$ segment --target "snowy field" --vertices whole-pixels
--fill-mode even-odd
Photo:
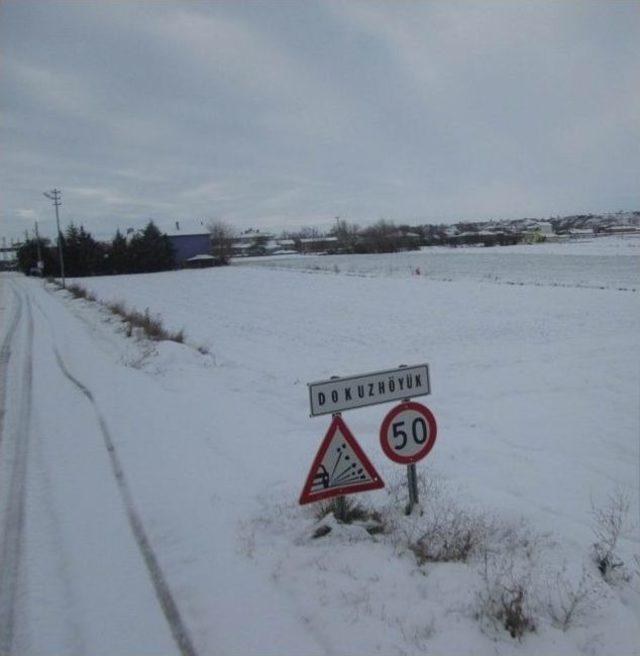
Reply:
[[[426,247],[419,251],[391,254],[371,254],[354,257],[348,255],[275,257],[266,258],[238,259],[237,264],[261,265],[272,268],[290,268],[308,271],[322,271],[364,276],[406,277],[412,275],[422,275],[433,281],[471,280],[507,284],[615,289],[621,291],[637,291],[640,280],[640,236],[630,235],[576,240],[564,243],[549,243],[488,248],[482,247]]]
[[[73,375],[90,389],[109,428],[136,505],[199,654],[528,654],[640,654],[639,407],[640,316],[638,250],[621,239],[618,247],[588,244],[506,249],[426,250],[416,254],[282,258],[249,262],[218,269],[78,280],[102,301],[117,301],[161,316],[167,328],[185,330],[187,346],[127,339],[119,322],[95,305],[25,280],[19,281],[50,320],[53,338]],[[310,465],[330,422],[326,417],[309,418],[306,382],[427,361],[431,368],[432,395],[422,399],[436,415],[439,433],[435,448],[421,464],[423,516],[404,517],[405,469],[387,460],[378,443],[378,426],[391,405],[349,411],[343,417],[386,483],[385,489],[353,497],[378,511],[386,532],[371,536],[362,525],[340,525],[296,504]],[[594,512],[622,493],[631,504],[616,552],[626,564],[605,582],[592,560]],[[416,556],[423,535],[444,518],[468,525],[474,543],[465,561],[445,562]],[[520,584],[526,591],[524,609],[535,629],[514,640],[495,617],[495,600]],[[91,653],[114,653],[113,644],[123,646],[122,627],[105,621],[96,635],[84,636]],[[59,506],[71,505],[90,473],[66,472],[60,462]],[[45,574],[24,615],[44,615],[59,583]],[[48,643],[35,622],[26,622],[22,640],[30,646]],[[51,629],[48,653],[68,652],[62,631]],[[50,399],[45,412],[64,432],[65,420]],[[130,639],[137,653],[159,653],[157,643],[142,644]],[[70,564],[71,586],[81,587],[82,567]],[[311,538],[320,524],[333,528],[324,538]],[[578,599],[574,615],[562,623],[572,599]],[[98,481],[87,497],[95,501],[103,489]],[[99,444],[94,435],[83,434],[86,445]]]

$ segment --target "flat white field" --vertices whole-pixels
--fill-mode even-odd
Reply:
[[[637,255],[508,251],[492,251],[274,259],[208,270],[78,280],[104,302],[119,301],[160,316],[168,329],[184,329],[189,348],[170,343],[121,346],[104,336],[106,315],[81,300],[65,302],[92,329],[94,342],[118,361],[118,373],[101,372],[77,355],[78,376],[93,380],[139,504],[186,609],[186,619],[204,653],[350,654],[359,653],[637,654],[639,595],[638,555],[640,305]],[[333,526],[330,535],[312,540],[316,524],[313,509],[297,507],[297,498],[330,419],[309,417],[307,383],[335,375],[349,375],[423,362],[431,364],[432,396],[421,399],[436,415],[439,439],[429,457],[417,466],[425,481],[423,519],[403,518],[405,468],[388,461],[378,445],[378,428],[390,405],[345,412],[344,419],[388,486],[357,498],[378,509],[387,522],[387,535],[370,536],[362,527]],[[434,508],[445,516],[459,508],[494,527],[465,562],[420,562],[412,552]],[[621,493],[629,499],[628,521],[616,548],[627,574],[614,582],[604,582],[592,560],[593,512]],[[490,586],[528,580],[527,608],[537,629],[518,640],[496,626],[479,610]],[[569,592],[588,588],[575,619],[562,628],[555,612]],[[133,364],[136,383],[118,383]]]
[[[498,247],[426,247],[421,250],[389,254],[341,255],[272,256],[267,258],[238,259],[237,264],[259,265],[279,269],[292,269],[362,276],[404,277],[413,276],[425,276],[434,281],[472,280],[514,285],[556,286],[575,288],[613,289],[621,291],[636,291],[640,283],[640,235],[623,237],[617,236],[572,241],[565,243],[547,243]]]

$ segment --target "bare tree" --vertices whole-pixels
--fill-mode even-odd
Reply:
[[[398,250],[399,242],[397,228],[393,222],[383,219],[381,219],[363,231],[366,244],[366,252],[373,252],[377,253],[394,252]]]
[[[229,264],[233,251],[233,243],[236,238],[236,229],[224,221],[217,220],[210,222],[207,226],[211,236],[211,253],[218,259],[219,263],[224,265]]]
[[[356,223],[350,223],[342,219],[337,219],[336,224],[329,233],[338,238],[338,244],[340,249],[345,252],[354,252],[358,241],[359,227]]]
[[[317,227],[313,226],[303,226],[298,232],[297,236],[299,239],[306,238],[318,238],[322,236],[321,231]]]

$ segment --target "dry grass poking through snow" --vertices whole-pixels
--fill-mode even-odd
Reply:
[[[171,341],[183,344],[185,341],[184,330],[172,331],[164,326],[159,316],[152,315],[147,307],[144,312],[133,309],[128,309],[123,301],[114,301],[105,304],[101,303],[110,311],[121,318],[127,325],[127,336],[132,336],[137,329],[148,339],[155,341]],[[99,303],[95,295],[77,283],[68,284],[66,289],[73,297]],[[198,351],[203,354],[209,353],[207,347],[198,347]],[[56,281],[47,281],[61,289],[61,285]]]
[[[418,481],[423,506],[408,516],[404,513],[407,491],[403,476],[372,497],[348,497],[299,508],[290,504],[272,506],[264,499],[264,512],[252,522],[244,523],[239,537],[246,557],[272,563],[274,580],[304,598],[309,589],[333,590],[331,598],[320,595],[318,614],[342,614],[352,621],[379,622],[387,634],[407,642],[411,649],[429,650],[431,640],[450,629],[450,616],[480,628],[489,641],[503,639],[521,642],[534,633],[537,641],[555,640],[548,631],[559,631],[571,641],[594,621],[610,592],[608,583],[600,574],[587,544],[567,560],[549,535],[539,533],[522,520],[509,519],[465,505],[441,478],[421,475]],[[409,604],[415,610],[415,617],[400,619]],[[444,589],[428,581],[447,581]],[[424,621],[420,620],[420,606],[424,605]],[[614,517],[614,528],[621,523]]]
[[[179,343],[184,343],[184,330],[172,331],[165,328],[159,316],[155,316],[151,315],[147,307],[143,313],[136,310],[128,310],[122,302],[107,303],[107,307],[115,314],[121,317],[128,325],[127,332],[127,336],[131,336],[136,328],[141,330],[147,338],[156,341],[162,341],[167,340]]]
[[[81,286],[77,284],[69,284],[66,289],[76,298],[81,298],[90,301],[96,301],[96,297],[90,292]]]

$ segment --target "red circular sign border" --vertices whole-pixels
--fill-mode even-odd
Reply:
[[[426,406],[415,402],[407,401],[396,406],[388,412],[383,421],[380,430],[380,441],[382,449],[389,459],[399,464],[412,464],[422,459],[427,456],[434,446],[437,434],[437,427],[434,415],[431,412]],[[406,410],[412,410],[417,412],[423,416],[427,422],[429,430],[429,438],[425,443],[424,448],[420,451],[412,456],[404,457],[397,454],[390,446],[386,439],[387,432],[392,421],[396,416]]]

